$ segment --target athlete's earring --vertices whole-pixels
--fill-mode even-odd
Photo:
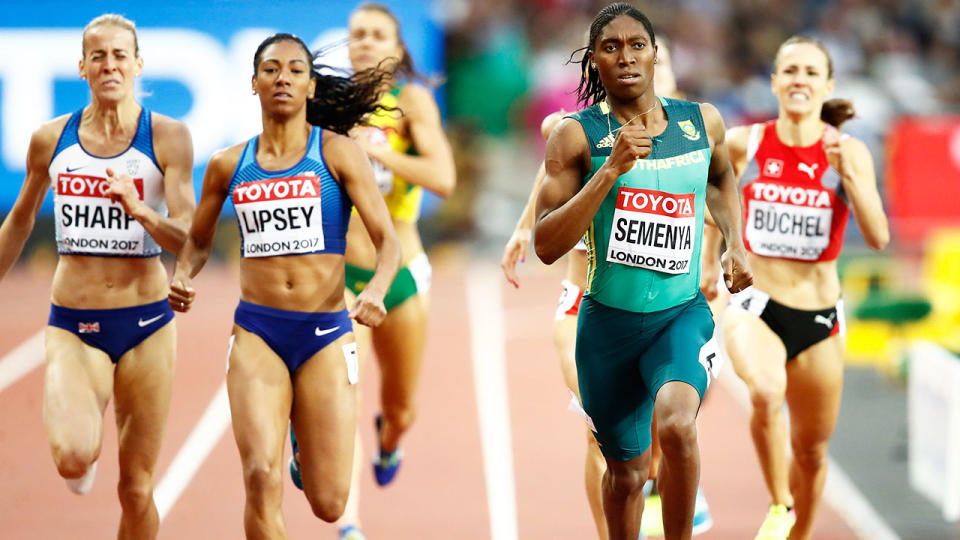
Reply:
[[[591,63],[590,67],[595,70],[597,69],[596,65],[595,63]]]
[[[655,64],[659,63],[659,59],[657,58],[655,58],[654,62]]]

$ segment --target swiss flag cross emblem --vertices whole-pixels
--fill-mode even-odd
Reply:
[[[781,177],[782,173],[784,169],[784,165],[783,161],[778,159],[768,158],[765,163],[763,170],[764,176],[771,177]]]
[[[78,323],[79,327],[78,332],[81,333],[100,333],[100,327],[99,322],[94,322],[88,323],[80,322]]]

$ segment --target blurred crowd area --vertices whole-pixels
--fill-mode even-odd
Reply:
[[[874,156],[881,185],[884,179],[884,140],[892,120],[901,115],[928,115],[960,111],[960,0],[813,0],[786,2],[779,0],[649,0],[633,3],[652,20],[659,41],[668,43],[679,88],[690,100],[711,102],[719,108],[728,127],[776,117],[778,103],[770,90],[771,65],[779,44],[794,33],[818,37],[831,53],[835,69],[836,88],[833,95],[853,100],[858,116],[844,128],[868,144]],[[608,0],[457,0],[445,4],[448,35],[446,85],[447,121],[457,149],[462,191],[445,214],[458,223],[447,223],[454,229],[465,227],[491,237],[505,237],[519,212],[516,202],[524,197],[544,147],[537,129],[542,118],[556,109],[575,110],[580,60],[591,20]],[[507,200],[489,201],[488,189]],[[851,227],[852,244],[857,245],[857,227]]]

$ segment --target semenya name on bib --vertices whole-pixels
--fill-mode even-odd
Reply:
[[[688,273],[693,249],[693,240],[696,230],[696,214],[694,210],[695,199],[693,194],[677,195],[654,190],[629,188],[621,185],[618,192],[613,227],[608,244],[607,261],[674,274]]]
[[[659,97],[669,122],[663,133],[653,138],[652,152],[647,158],[638,160],[632,169],[618,178],[609,191],[586,232],[588,267],[587,286],[584,294],[608,306],[635,312],[650,312],[672,307],[695,297],[699,290],[700,250],[704,215],[706,182],[711,152],[699,105],[691,102]],[[592,178],[609,157],[620,123],[611,115],[605,102],[570,115],[583,126],[591,152],[591,169],[583,179],[584,184]]]
[[[820,140],[808,147],[793,147],[783,144],[777,135],[775,120],[764,124],[753,124],[748,138],[747,165],[741,179],[741,188],[744,204],[744,232],[745,248],[758,255],[804,261],[823,261],[835,259],[839,254],[849,213],[849,209],[839,174],[831,168]]]
[[[111,157],[97,157],[86,152],[79,139],[78,132],[82,110],[72,114],[64,127],[48,169],[54,195],[57,246],[59,254],[98,256],[147,257],[159,255],[161,248],[137,221],[125,212],[121,203],[112,201],[106,194],[108,186],[106,171],[109,167],[117,174],[126,173],[131,176],[141,201],[162,216],[167,215],[162,171],[155,158],[152,139],[151,113],[142,107],[136,133],[130,146],[118,155]]]
[[[266,171],[258,165],[255,159],[258,137],[251,139],[244,149],[230,183],[231,198],[234,205],[241,235],[241,251],[243,257],[263,257],[319,253],[344,254],[346,229],[352,204],[345,191],[329,172],[322,158],[322,129],[312,128],[307,151],[303,159],[293,167],[283,171]]]

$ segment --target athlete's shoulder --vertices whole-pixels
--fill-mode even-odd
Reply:
[[[421,84],[413,82],[407,82],[400,87],[397,97],[397,101],[400,108],[406,113],[438,109],[433,93],[430,89]]]
[[[65,114],[48,121],[42,124],[32,133],[28,153],[28,162],[48,164],[52,158],[64,129],[72,115],[72,114]]]
[[[208,170],[224,177],[230,177],[237,166],[247,142],[246,141],[215,151],[212,155],[208,163]]]
[[[151,126],[157,141],[168,137],[177,139],[186,138],[189,142],[190,133],[185,123],[171,117],[152,111],[150,111],[151,117]]]
[[[549,114],[542,120],[540,127],[542,137],[547,140],[553,130],[557,125],[568,113],[562,109]]]

